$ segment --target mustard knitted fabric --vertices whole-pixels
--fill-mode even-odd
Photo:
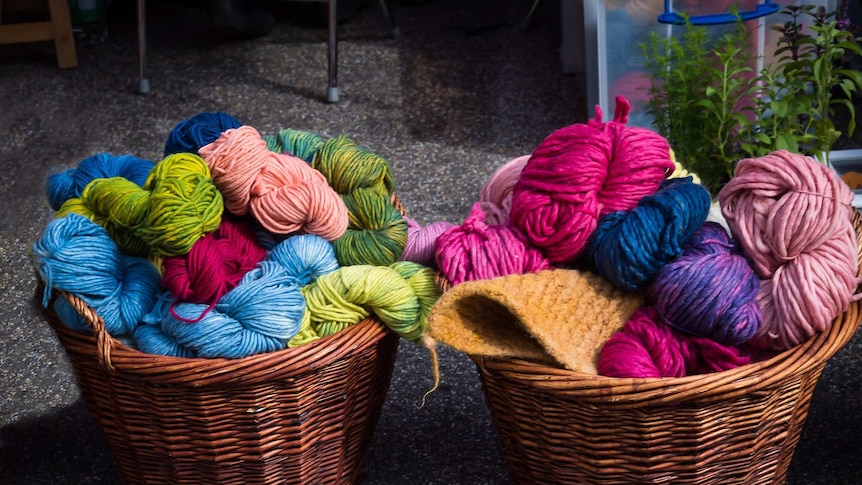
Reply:
[[[643,301],[640,295],[621,291],[596,274],[576,270],[556,269],[534,273],[465,282],[444,293],[435,305],[429,318],[429,336],[457,350],[474,356],[523,358],[557,364],[574,371],[597,374],[596,364],[601,346],[621,328]]]

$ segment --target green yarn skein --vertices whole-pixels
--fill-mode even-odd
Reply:
[[[223,197],[212,182],[209,168],[200,156],[189,153],[178,153],[170,155],[155,165],[142,188],[122,177],[95,179],[86,186],[80,199],[69,199],[57,213],[58,218],[73,211],[85,216],[104,227],[125,253],[136,255],[174,256],[188,253],[195,242],[205,234],[216,230],[221,222],[223,210]],[[146,246],[142,252],[141,241]]]
[[[388,195],[392,194],[395,188],[392,170],[388,162],[382,157],[364,148],[357,145],[344,134],[326,141],[320,149],[316,152],[312,161],[312,167],[323,173],[331,187],[338,193],[343,195],[350,193],[359,188],[375,188]]]
[[[324,140],[316,133],[309,131],[297,130],[288,128],[280,130],[277,135],[264,135],[263,137],[269,150],[277,153],[282,153],[286,152],[296,157],[309,162],[313,159],[314,154],[324,145]]]
[[[287,345],[293,347],[339,332],[361,321],[373,313],[387,326],[403,338],[418,342],[428,325],[428,314],[440,295],[434,281],[433,271],[419,264],[410,262],[400,262],[390,267],[363,265],[345,266],[323,276],[301,289],[306,301],[306,311],[300,331]]]
[[[389,197],[375,189],[361,188],[342,196],[348,211],[348,229],[343,236],[332,242],[339,264],[343,266],[360,265],[388,266],[400,259],[407,244],[408,232],[406,221],[396,207],[391,202]]]

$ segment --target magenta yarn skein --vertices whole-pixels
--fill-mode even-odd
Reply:
[[[853,194],[835,172],[810,157],[781,150],[762,157],[741,160],[737,165],[734,176],[719,193],[721,208],[731,230],[750,259],[761,280],[758,299],[763,317],[763,326],[751,342],[755,346],[780,350],[790,348],[827,329],[835,318],[847,309],[857,287],[857,243],[851,219]]]
[[[508,224],[491,226],[484,223],[484,213],[479,203],[475,203],[470,214],[462,224],[448,229],[437,238],[435,245],[436,262],[439,269],[454,286],[465,281],[488,279],[511,274],[524,274],[552,268],[550,264],[538,249],[531,246],[517,229]]]
[[[522,231],[533,246],[540,248],[552,263],[570,262],[581,255],[600,217],[618,211],[626,211],[635,207],[640,199],[655,192],[666,176],[674,170],[668,141],[656,132],[642,128],[626,126],[630,104],[624,98],[618,97],[614,120],[603,123],[601,109],[596,107],[596,118],[585,124],[575,124],[553,132],[536,148],[522,171],[513,191],[510,217],[515,226]]]

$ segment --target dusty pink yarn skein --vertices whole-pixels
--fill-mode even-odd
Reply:
[[[857,242],[851,220],[853,194],[836,173],[810,157],[781,150],[762,157],[741,160],[737,165],[734,176],[718,195],[722,211],[731,230],[750,259],[761,281],[758,299],[763,316],[763,323],[760,330],[751,341],[752,345],[779,350],[790,348],[827,329],[834,318],[846,310],[857,288]]]
[[[596,118],[585,124],[575,124],[553,132],[536,148],[523,170],[513,190],[510,219],[526,236],[529,243],[542,250],[551,263],[567,263],[580,256],[596,227],[599,218],[610,213],[632,209],[642,197],[654,193],[660,184],[674,169],[668,142],[656,132],[642,128],[626,126],[630,104],[623,97],[617,97],[614,121],[603,122],[600,108],[596,106]]]
[[[435,267],[435,241],[442,233],[455,226],[454,224],[444,221],[437,221],[425,226],[405,216],[404,218],[407,225],[408,233],[407,243],[401,257],[402,261],[411,261],[429,267]]]
[[[512,191],[531,155],[523,155],[507,162],[496,170],[481,189],[479,201],[485,214],[485,223],[492,225],[502,224],[508,221],[511,208]]]
[[[454,286],[466,281],[488,279],[511,274],[523,274],[552,268],[550,264],[538,249],[531,247],[522,234],[509,224],[488,226],[484,221],[485,215],[479,203],[474,203],[470,214],[462,224],[448,229],[437,238],[435,248],[437,267]]]

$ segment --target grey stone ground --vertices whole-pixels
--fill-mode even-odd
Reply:
[[[423,224],[437,220],[462,221],[490,172],[507,160],[530,151],[552,130],[586,119],[584,77],[561,72],[559,61],[559,18],[553,2],[543,2],[531,30],[524,32],[516,27],[531,2],[524,0],[437,0],[420,6],[394,5],[402,36],[388,40],[381,12],[375,1],[341,25],[340,66],[341,103],[325,105],[326,29],[296,22],[287,4],[272,4],[280,19],[276,30],[264,38],[240,42],[214,42],[207,34],[204,12],[194,3],[149,2],[151,95],[133,94],[136,70],[133,2],[118,2],[109,9],[110,36],[103,45],[79,46],[80,68],[64,71],[56,69],[51,44],[0,46],[0,193],[0,433],[0,483],[14,485],[118,484],[120,478],[104,443],[84,407],[63,350],[30,299],[35,282],[26,251],[50,218],[42,188],[47,174],[69,167],[95,152],[128,153],[158,161],[168,131],[176,122],[203,111],[226,111],[266,134],[288,127],[313,130],[328,136],[344,133],[387,158],[394,168],[400,197],[412,215]],[[430,384],[430,362],[424,351],[411,344],[402,343],[392,383],[369,457],[368,484],[503,484],[508,477],[473,364],[461,354],[444,350],[441,357],[442,385],[421,410],[416,407]],[[790,477],[791,485],[862,484],[862,407],[857,403],[862,382],[862,346],[858,337],[831,361],[817,390]]]

